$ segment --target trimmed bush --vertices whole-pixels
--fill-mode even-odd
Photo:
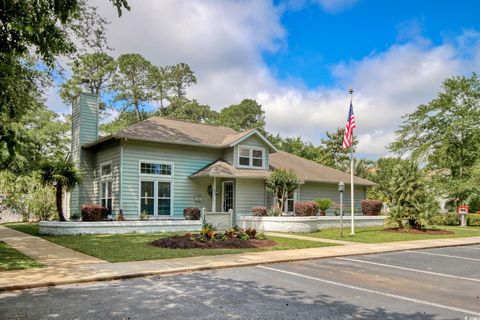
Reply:
[[[184,208],[183,213],[186,220],[200,220],[200,216],[201,216],[199,208],[190,207],[188,208]]]
[[[460,225],[460,218],[458,214],[456,213],[447,213],[443,215],[442,224],[445,225],[452,226],[456,226]]]
[[[361,201],[361,206],[363,215],[370,216],[375,216],[380,214],[383,206],[383,202],[378,200],[370,200],[366,199]]]
[[[108,209],[99,205],[93,204],[83,204],[81,207],[81,211],[82,221],[101,221],[106,220],[108,215],[109,211]]]
[[[298,216],[314,216],[318,214],[318,205],[312,202],[297,202],[296,201],[294,211],[295,209],[295,215]]]
[[[253,216],[267,216],[267,208],[265,207],[253,207],[251,210]]]
[[[467,226],[480,226],[480,214],[468,214],[467,217]]]

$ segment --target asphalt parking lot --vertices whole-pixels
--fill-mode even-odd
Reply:
[[[0,318],[5,319],[260,319],[450,319],[480,319],[480,245],[391,253],[316,260],[251,267],[226,269],[185,274],[53,287],[0,293]]]

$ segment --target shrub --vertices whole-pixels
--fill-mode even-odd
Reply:
[[[480,214],[468,214],[467,217],[467,225],[470,226],[480,226]]]
[[[326,215],[326,211],[335,203],[330,199],[322,199],[318,198],[313,201],[317,204],[320,211],[320,215],[324,216]]]
[[[253,217],[254,216],[267,216],[267,211],[266,207],[254,207],[251,209]]]
[[[140,215],[140,220],[144,221],[148,221],[150,217],[147,211],[143,211]]]
[[[361,203],[362,212],[364,215],[371,216],[379,215],[381,212],[383,204],[383,202],[378,200],[362,200]]]
[[[282,215],[282,212],[279,206],[275,205],[273,206],[269,209],[267,211],[267,215],[270,216],[278,216]]]
[[[124,215],[122,211],[120,210],[121,211],[117,214],[116,219],[118,221],[125,221]]]
[[[199,208],[190,207],[188,208],[184,208],[183,213],[186,220],[200,220],[201,213]]]
[[[251,239],[255,239],[257,232],[255,228],[247,228],[246,230],[245,228],[245,232],[249,237]]]
[[[257,233],[256,235],[256,239],[259,240],[265,240],[267,239],[264,233],[263,232],[261,233]]]
[[[294,209],[295,211],[295,215],[300,216],[313,216],[317,214],[318,212],[318,206],[315,204],[311,202],[297,202]]]
[[[74,213],[70,215],[70,220],[75,221],[75,222],[80,220],[81,218],[80,214],[78,213]]]
[[[99,221],[106,220],[108,215],[108,209],[99,205],[93,204],[84,204],[81,206],[81,210],[82,220],[85,221]]]
[[[200,232],[200,236],[206,238],[204,239],[210,240],[215,238],[217,234],[216,229],[212,224],[205,223],[203,226],[201,231]]]
[[[458,226],[460,223],[460,219],[458,214],[456,213],[446,213],[448,214],[444,214],[442,218],[443,218],[442,224],[444,225],[453,226]]]

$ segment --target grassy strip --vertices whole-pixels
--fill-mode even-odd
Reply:
[[[343,238],[340,237],[340,228],[325,229],[317,232],[305,234],[305,236],[309,236],[328,239],[343,240],[356,242],[369,243],[394,242],[395,241],[421,240],[426,239],[451,238],[480,236],[480,228],[476,227],[464,227],[436,226],[434,228],[453,232],[453,234],[440,235],[424,234],[415,234],[391,232],[383,231],[385,227],[359,227],[355,228],[355,235],[350,235],[350,228],[348,227],[344,228],[343,234],[344,234]]]
[[[252,252],[309,248],[330,246],[334,244],[286,238],[268,237],[277,242],[277,246],[266,248],[228,249],[171,249],[154,247],[149,245],[151,241],[172,235],[170,234],[160,233],[158,234],[128,234],[106,235],[52,236],[41,236],[42,238],[74,250],[111,262],[118,262],[189,257]],[[33,235],[38,235],[38,225],[29,223],[16,223],[14,224],[8,224],[5,226]]]
[[[39,263],[27,256],[16,250],[10,246],[5,243],[0,241],[0,271],[20,270],[32,268],[43,267],[43,265]]]

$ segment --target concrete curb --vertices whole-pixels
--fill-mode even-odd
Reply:
[[[298,261],[304,261],[316,259],[322,259],[369,254],[376,254],[409,250],[418,250],[434,248],[453,247],[480,244],[480,237],[471,241],[465,241],[465,243],[454,243],[450,244],[446,243],[418,245],[409,248],[404,246],[407,242],[399,243],[401,242],[378,243],[372,245],[384,246],[390,244],[394,244],[392,248],[379,248],[375,250],[368,248],[373,244],[362,244],[338,247],[336,248],[347,247],[358,247],[357,252],[347,253],[338,253],[324,254],[300,255],[297,257],[290,257],[270,259],[255,261],[236,262],[232,261],[215,266],[180,267],[172,268],[165,270],[154,270],[125,273],[120,273],[109,275],[95,275],[63,280],[47,281],[42,281],[26,284],[20,284],[0,286],[0,292],[62,285],[91,282],[117,280],[141,277],[172,274],[185,273],[218,269],[253,266]],[[421,240],[409,241],[412,245]],[[295,250],[283,250],[290,252],[306,249],[297,249]],[[224,256],[229,256],[248,255],[244,254],[233,255],[229,254]],[[274,252],[283,252],[281,251],[266,251],[261,253]],[[463,238],[449,238],[449,240],[455,239],[458,240]],[[398,248],[395,248],[395,244],[399,244]],[[326,247],[330,249],[336,247]],[[181,258],[185,260],[190,258]]]

